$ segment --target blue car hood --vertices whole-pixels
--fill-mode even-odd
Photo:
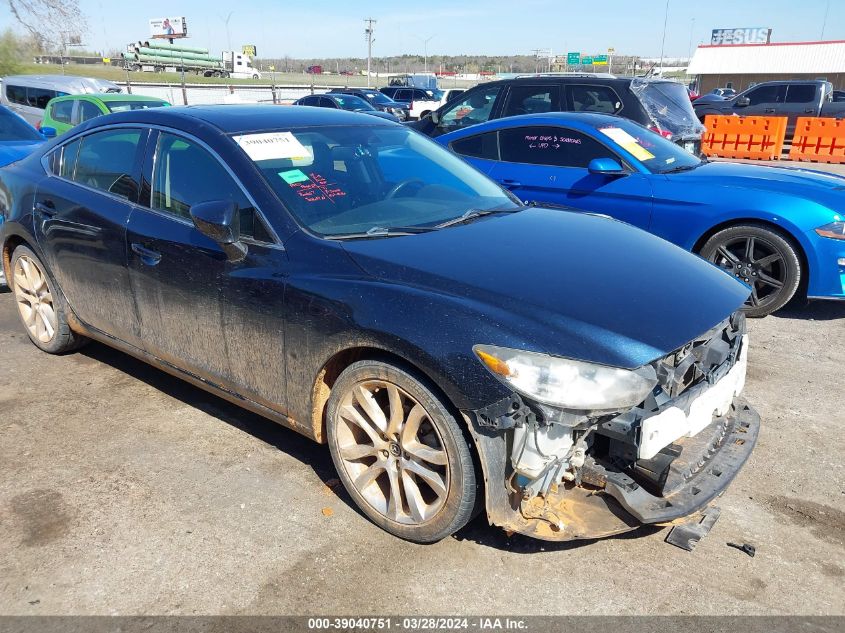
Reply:
[[[4,166],[21,159],[27,156],[45,141],[33,140],[35,141],[8,141],[0,142],[0,167]]]
[[[486,217],[467,224],[418,235],[344,242],[344,248],[366,272],[389,283],[404,283],[430,292],[433,300],[441,300],[444,295],[496,324],[504,341],[478,341],[493,344],[516,341],[526,349],[613,366],[634,368],[670,353],[717,324],[742,305],[749,293],[746,287],[702,259],[644,231],[607,218],[559,210],[532,208],[512,214]]]
[[[711,187],[722,187],[739,188],[798,196],[815,200],[829,206],[833,202],[840,210],[845,204],[845,177],[807,169],[723,162],[709,162],[689,171],[671,174],[667,177],[678,183],[705,184]]]

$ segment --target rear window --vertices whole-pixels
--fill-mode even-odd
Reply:
[[[26,87],[12,84],[7,84],[5,87],[5,91],[7,99],[11,103],[22,105],[27,105]]]
[[[631,83],[631,90],[638,99],[651,120],[662,129],[670,131],[676,136],[700,136],[705,129],[699,121],[693,109],[686,87],[679,83],[667,81],[654,81],[635,79]]]
[[[13,112],[4,108],[0,107],[0,141],[35,140],[43,140],[43,138],[34,128]]]
[[[800,84],[796,85],[788,85],[785,101],[787,103],[811,103],[815,101],[816,97],[816,86],[811,84]]]
[[[55,102],[50,106],[50,115],[52,119],[60,123],[71,124],[72,122],[73,101],[71,100]]]

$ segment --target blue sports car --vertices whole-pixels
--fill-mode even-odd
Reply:
[[[446,134],[436,138],[525,201],[560,205],[611,216],[647,230],[704,257],[749,285],[753,289],[745,309],[749,316],[764,316],[784,306],[800,289],[813,299],[845,299],[845,178],[810,170],[707,161],[696,157],[632,121],[612,115],[557,113],[510,117]]]

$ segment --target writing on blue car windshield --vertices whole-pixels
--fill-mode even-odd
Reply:
[[[472,211],[465,221],[500,212],[516,211],[522,207],[513,197],[452,153],[414,131],[400,126],[357,125],[296,129],[248,134],[232,138],[257,165],[264,179],[299,223],[315,234],[331,238],[367,235],[389,236],[395,234],[433,230]]]
[[[34,128],[17,115],[6,108],[0,107],[0,141],[31,141],[44,140],[44,137]]]
[[[701,160],[676,144],[649,130],[633,122],[620,119],[611,124],[598,127],[599,137],[609,139],[642,163],[653,173],[669,173],[689,170],[697,167],[702,164]]]

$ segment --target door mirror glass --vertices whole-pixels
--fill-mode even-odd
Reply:
[[[623,168],[618,161],[612,158],[595,158],[590,161],[588,167],[589,173],[598,175],[611,176],[623,176],[627,173]]]
[[[429,116],[431,120],[434,125],[438,125],[440,121],[440,116],[438,112],[437,111],[433,111],[427,116]]]
[[[56,137],[57,133],[56,129],[52,127],[46,126],[42,126],[40,129],[41,134],[46,138],[52,138]]]
[[[738,99],[736,103],[737,107],[746,107],[750,105],[751,101],[749,97],[742,97]]]
[[[216,200],[196,204],[190,207],[190,216],[195,226],[202,234],[218,243],[227,255],[230,261],[240,261],[244,259],[247,251],[246,246],[240,241],[240,216],[237,205],[233,202],[226,200]]]

